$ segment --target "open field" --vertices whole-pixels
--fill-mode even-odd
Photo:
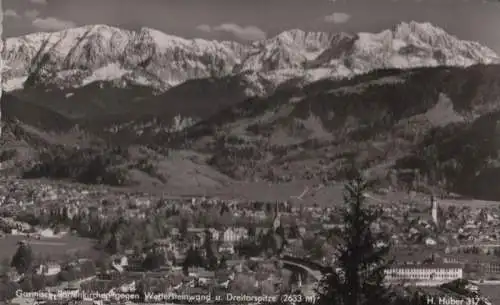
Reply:
[[[318,189],[311,181],[295,181],[290,183],[272,184],[260,182],[235,183],[223,189],[215,190],[215,195],[221,198],[237,198],[261,201],[281,201],[290,200],[298,202],[311,203],[317,203],[321,205],[329,204],[333,201],[338,201],[342,199],[342,193],[343,185],[340,184]]]
[[[146,187],[124,187],[90,186],[72,182],[43,179],[33,179],[31,183],[42,183],[52,185],[64,185],[84,188],[105,189],[116,193],[140,192],[149,193],[174,199],[205,196],[229,200],[272,201],[290,201],[297,204],[311,205],[316,204],[322,208],[343,203],[343,183],[336,183],[326,186],[321,185],[315,181],[298,180],[291,182],[276,184],[272,184],[265,182],[231,182],[224,186],[204,187],[194,187],[190,185],[186,187],[172,187],[166,186],[150,188]],[[430,204],[429,195],[416,193],[410,194],[403,191],[392,191],[385,194],[377,193],[371,193],[367,194],[368,201],[374,203],[398,204],[411,202],[423,204]],[[449,206],[467,206],[471,208],[483,208],[500,207],[500,202],[483,200],[448,198],[438,199],[439,205],[445,208]]]
[[[257,183],[259,182],[235,184],[218,193],[212,194],[224,198],[238,198],[252,200],[272,201],[277,200],[282,201],[289,200],[295,203],[309,205],[316,204],[322,207],[332,206],[343,202],[343,192],[344,184],[338,183],[327,186],[320,186],[308,181],[298,181],[280,184]],[[406,203],[411,202],[423,204],[430,204],[430,200],[429,195],[421,194],[411,194],[401,191],[396,191],[385,194],[366,194],[368,201],[372,203],[395,204]],[[500,207],[500,202],[470,199],[438,198],[440,207],[457,206],[466,206],[472,208],[483,208]]]
[[[38,255],[54,258],[63,257],[68,254],[81,251],[82,252],[92,251],[93,246],[93,242],[88,239],[72,236],[68,236],[56,239],[54,238],[28,239],[23,236],[15,236],[9,235],[0,239],[0,260],[10,259],[14,254],[18,246],[18,242],[24,240],[28,240],[35,254]]]
[[[405,202],[425,203],[430,204],[430,199],[428,195],[419,194],[409,195],[403,192],[391,192],[384,195],[379,195],[371,194],[367,196],[372,201],[381,203],[388,202],[388,203]],[[478,208],[476,209],[485,208],[500,207],[500,202],[496,201],[491,201],[470,199],[442,198],[437,198],[438,202],[441,207],[445,208],[449,206],[457,206],[455,207],[465,206],[471,208]]]
[[[476,208],[485,208],[500,207],[500,202],[496,201],[477,200],[471,199],[444,199],[439,201],[440,206],[466,206]]]

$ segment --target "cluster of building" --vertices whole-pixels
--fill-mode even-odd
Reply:
[[[412,266],[406,265],[399,265],[393,266],[386,271],[386,278],[390,281],[436,281],[447,282],[463,278],[463,267],[458,264],[428,264],[424,265],[416,265]]]
[[[242,276],[253,279],[250,286],[261,287],[267,282],[271,287],[284,279],[278,267],[267,276],[250,271],[247,267],[252,262],[238,254],[237,245],[250,237],[249,223],[261,223],[253,234],[257,235],[268,230],[269,219],[272,214],[274,218],[270,225],[275,230],[282,225],[289,228],[292,223],[297,227],[294,236],[287,234],[286,243],[281,254],[304,258],[323,265],[334,263],[336,239],[335,232],[343,227],[336,207],[301,206],[288,203],[272,203],[244,202],[203,198],[169,198],[137,193],[112,192],[104,188],[79,186],[71,188],[66,185],[32,183],[21,181],[14,184],[10,183],[0,184],[0,209],[4,215],[0,219],[0,227],[4,234],[17,234],[48,235],[46,228],[33,228],[15,217],[15,210],[41,217],[56,210],[70,218],[79,213],[94,214],[101,218],[119,215],[129,218],[147,219],[153,212],[163,208],[187,211],[192,214],[208,217],[210,210],[230,212],[230,222],[220,228],[208,227],[189,227],[186,232],[181,232],[180,228],[171,227],[167,237],[154,241],[154,248],[165,254],[167,263],[163,270],[147,273],[149,277],[159,273],[161,278],[175,278],[167,287],[181,291],[185,289],[204,289],[208,286],[227,287]],[[384,212],[384,216],[376,222],[372,229],[391,233],[389,241],[392,245],[392,254],[397,262],[386,271],[386,279],[392,282],[416,282],[439,283],[465,278],[478,280],[500,278],[500,260],[496,258],[500,251],[500,238],[493,228],[500,224],[500,209],[441,208],[433,197],[424,204],[413,203],[403,204],[377,204]],[[193,241],[200,249],[208,233],[216,243],[216,252],[223,254],[227,261],[224,272],[190,267],[187,277],[178,275],[183,272],[179,264],[184,258],[192,243],[186,243],[184,238],[178,238],[183,234],[187,234],[187,240]],[[137,253],[128,249],[109,266],[124,282],[118,286],[131,284],[145,253],[138,259]],[[60,271],[55,265],[39,267],[37,272],[51,275]],[[259,258],[262,265],[269,263],[269,259],[264,256]],[[317,248],[322,248],[315,257],[312,251]]]

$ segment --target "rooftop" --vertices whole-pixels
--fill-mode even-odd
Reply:
[[[455,264],[437,263],[434,263],[430,264],[410,265],[404,265],[400,264],[394,265],[389,269],[464,269],[462,268],[464,267],[459,264]]]

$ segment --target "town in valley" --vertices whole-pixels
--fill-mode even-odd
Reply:
[[[335,251],[342,226],[339,216],[340,201],[320,206],[292,198],[288,201],[262,202],[196,197],[175,199],[141,193],[112,191],[97,187],[26,181],[6,181],[2,190],[1,212],[3,275],[2,297],[17,300],[30,297],[36,301],[50,304],[51,300],[85,298],[106,303],[116,301],[139,301],[138,289],[146,289],[143,302],[166,302],[249,303],[288,297],[290,302],[314,300],[315,286],[322,276],[322,266],[335,265]],[[386,272],[386,281],[406,289],[423,290],[436,300],[451,296],[464,302],[473,295],[480,299],[483,288],[490,289],[500,284],[500,244],[495,228],[500,222],[500,209],[495,206],[472,207],[458,204],[439,205],[440,199],[429,196],[408,195],[405,202],[384,202],[384,190],[366,195],[371,205],[382,207],[384,214],[374,227],[375,231],[390,232],[391,256],[396,260]],[[15,257],[25,247],[31,250],[29,272],[24,259],[18,264]],[[35,288],[36,294],[18,292]],[[460,297],[462,290],[471,292]]]
[[[195,304],[206,305],[500,305],[500,35],[500,6],[498,1],[424,0],[283,0],[263,1],[205,0],[22,0],[2,3],[0,85],[0,304],[35,305]]]

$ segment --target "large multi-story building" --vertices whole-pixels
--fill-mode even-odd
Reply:
[[[248,232],[249,231],[244,228],[228,228],[221,234],[221,238],[223,242],[230,243],[235,243],[240,241],[248,236]]]
[[[500,262],[495,256],[476,254],[455,254],[457,255],[443,257],[443,263],[449,263],[460,264],[464,269],[465,276],[473,274],[478,275],[500,277]]]
[[[451,281],[463,278],[463,267],[457,264],[434,264],[430,265],[400,265],[394,266],[386,270],[386,279],[390,281]]]

